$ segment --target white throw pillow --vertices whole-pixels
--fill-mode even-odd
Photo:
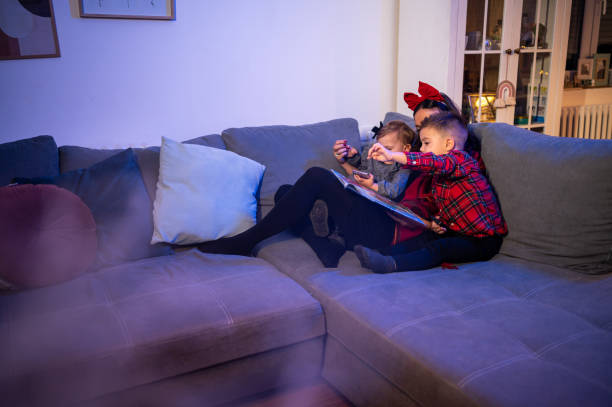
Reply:
[[[257,202],[256,195],[266,166],[229,151],[199,145],[185,144],[163,137],[160,154],[160,168],[153,211],[154,231],[151,243],[164,242],[178,244],[193,244],[238,234],[253,226],[256,221]]]

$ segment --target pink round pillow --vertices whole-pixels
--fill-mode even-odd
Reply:
[[[15,186],[0,187],[0,278],[16,288],[29,288],[40,287],[72,279],[89,269],[95,258],[97,247],[96,225],[90,210],[79,197],[67,190],[51,185],[19,185]]]

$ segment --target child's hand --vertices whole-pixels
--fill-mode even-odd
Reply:
[[[341,140],[336,140],[333,147],[334,156],[341,164],[347,159],[345,158],[350,158],[358,154],[357,150],[351,146],[347,144],[347,140]]]
[[[391,161],[393,158],[393,153],[387,149],[379,143],[375,143],[368,151],[368,159],[372,158],[376,160],[384,162],[387,161]]]
[[[365,178],[358,176],[360,175],[354,174],[355,179],[359,184],[363,186],[371,189],[374,184],[374,178],[373,174],[369,174],[369,177]]]
[[[447,230],[447,229],[441,226],[436,222],[439,221],[439,217],[435,217],[437,218],[432,219],[430,229],[435,233],[440,234],[444,234]]]

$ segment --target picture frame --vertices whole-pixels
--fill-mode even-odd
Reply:
[[[175,20],[175,0],[78,0],[80,17],[85,18],[129,19],[164,20]]]
[[[611,53],[598,53],[594,55],[594,61],[593,78],[595,81],[595,86],[607,86],[608,84],[610,61]]]
[[[593,70],[594,58],[580,58],[578,62],[578,68],[576,74],[576,78],[579,80],[589,80],[593,79]]]
[[[8,60],[42,58],[60,58],[60,51],[52,0],[30,0],[25,2],[17,0],[0,0],[0,60]]]

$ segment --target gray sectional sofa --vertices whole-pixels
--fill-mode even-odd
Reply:
[[[362,268],[352,252],[346,252],[336,269],[325,269],[306,243],[286,232],[261,243],[255,257],[204,254],[192,248],[174,248],[173,254],[136,260],[86,273],[69,281],[37,289],[1,292],[0,303],[0,399],[7,405],[95,405],[200,406],[227,403],[274,388],[322,377],[355,405],[408,406],[612,406],[612,152],[612,142],[553,138],[502,124],[478,124],[470,129],[482,142],[482,154],[510,230],[499,254],[489,261],[459,265],[457,270],[441,269],[379,275]],[[261,190],[261,213],[269,211],[276,187],[292,182],[309,166],[336,167],[329,150],[331,140],[344,137],[359,145],[358,122],[349,118],[311,125],[229,129],[218,135],[205,136],[188,142],[228,149],[259,161],[267,167]],[[92,165],[117,151],[59,147],[59,169],[63,172]],[[135,151],[147,191],[154,198],[159,149],[152,148]]]

